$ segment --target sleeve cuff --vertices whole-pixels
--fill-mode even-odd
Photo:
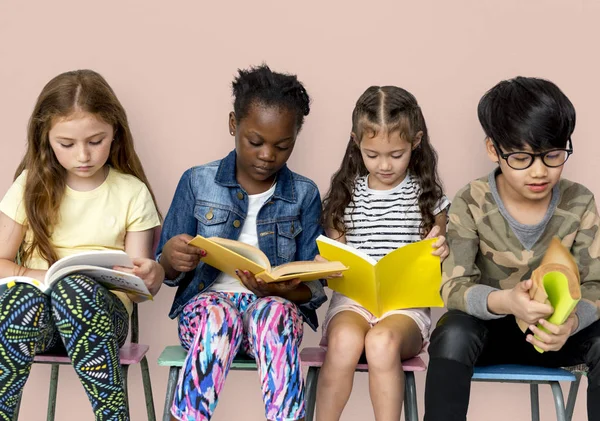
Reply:
[[[573,335],[584,329],[589,326],[597,320],[597,309],[596,305],[589,301],[585,300],[580,300],[575,309],[575,312],[578,317],[579,323],[577,328],[572,335]]]
[[[310,301],[300,305],[300,307],[310,310],[315,310],[319,308],[327,299],[321,280],[317,280],[304,283],[310,290],[312,295]]]
[[[487,302],[489,294],[499,289],[484,285],[475,285],[466,291],[465,304],[467,313],[482,320],[491,320],[505,317],[505,315],[494,314],[489,311]]]

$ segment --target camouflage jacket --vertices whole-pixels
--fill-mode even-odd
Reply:
[[[487,297],[493,290],[513,288],[518,282],[529,279],[533,270],[538,266],[553,236],[558,236],[564,245],[569,248],[579,266],[582,288],[582,299],[576,309],[579,320],[579,331],[592,323],[600,317],[596,300],[600,300],[600,235],[597,235],[600,222],[593,194],[582,185],[563,179],[559,180],[558,189],[560,193],[557,207],[540,237],[530,250],[525,249],[510,227],[507,221],[500,213],[498,204],[494,201],[487,175],[472,182],[458,192],[450,208],[447,236],[450,252],[442,267],[443,276],[441,291],[446,306],[450,309],[458,309],[482,319],[501,317],[490,312],[487,308]]]

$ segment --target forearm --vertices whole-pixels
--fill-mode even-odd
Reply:
[[[159,259],[159,263],[163,268],[165,272],[165,278],[169,280],[174,280],[182,273],[174,269],[165,254],[162,254]]]
[[[294,289],[280,294],[281,297],[293,302],[297,304],[303,304],[308,302],[311,300],[312,296],[311,290],[305,284],[301,283]]]
[[[8,277],[13,276],[24,276],[31,277],[37,279],[41,281],[44,279],[46,271],[26,268],[22,266],[18,265],[12,261],[5,259],[0,259],[0,278]]]
[[[507,299],[507,295],[511,292],[508,290],[497,290],[490,293],[487,298],[487,307],[490,312],[497,315],[504,315],[511,314],[511,311],[508,305],[509,300]]]

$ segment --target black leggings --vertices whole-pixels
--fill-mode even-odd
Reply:
[[[439,321],[432,335],[429,348],[430,361],[427,373],[425,393],[425,414],[424,421],[462,421],[466,420],[473,370],[474,366],[498,364],[520,364],[550,367],[566,367],[584,363],[589,367],[587,397],[588,421],[600,421],[600,367],[598,363],[600,358],[600,320],[569,338],[560,351],[539,353],[525,339],[529,331],[524,334],[518,327],[513,315],[494,320],[482,320],[457,310],[449,310]]]

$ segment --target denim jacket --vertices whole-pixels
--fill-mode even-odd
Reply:
[[[172,237],[184,233],[194,236],[199,234],[205,237],[216,236],[231,239],[238,239],[247,214],[248,204],[247,192],[238,184],[235,176],[236,154],[233,150],[224,159],[189,169],[181,177],[169,210],[165,219],[159,244],[156,253],[159,260],[165,243]],[[321,204],[319,191],[314,182],[293,172],[285,166],[278,172],[275,193],[262,207],[257,216],[257,228],[259,247],[267,256],[274,267],[292,261],[311,260],[319,253],[315,240],[323,232],[320,224]],[[165,280],[165,284],[178,287],[169,316],[175,319],[190,299],[209,288],[215,282],[220,271],[201,262],[195,270],[181,274],[175,279]],[[318,325],[316,309],[327,300],[321,281],[305,282],[312,294],[311,301],[298,305],[306,321],[315,331]]]

